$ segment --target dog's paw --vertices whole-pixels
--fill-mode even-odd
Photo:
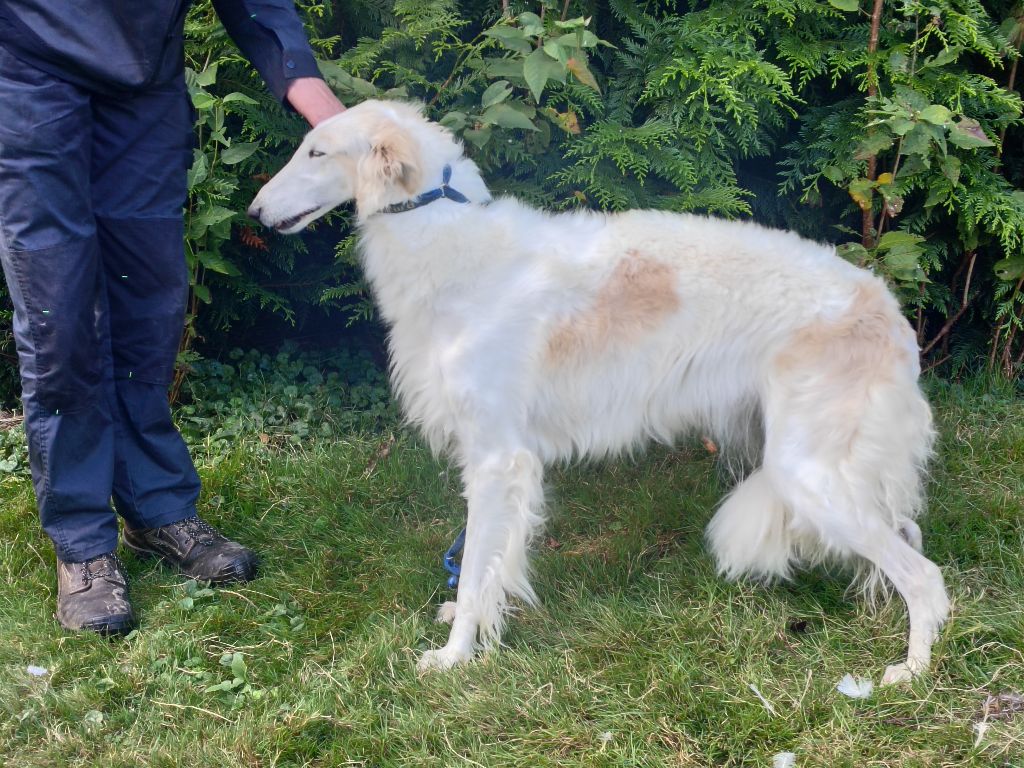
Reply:
[[[446,646],[440,649],[425,651],[417,663],[417,672],[422,673],[447,670],[457,665],[470,661],[473,657],[473,651]]]
[[[882,678],[881,684],[884,686],[910,682],[915,677],[915,673],[907,663],[901,663],[887,666]]]
[[[457,605],[455,601],[447,601],[439,606],[436,616],[436,621],[439,623],[452,624],[455,618]]]

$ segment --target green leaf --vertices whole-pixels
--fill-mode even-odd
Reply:
[[[906,117],[898,116],[887,121],[888,128],[897,136],[903,136],[915,127],[916,122]]]
[[[523,32],[527,35],[534,36],[538,36],[544,34],[544,26],[540,17],[532,12],[523,12],[517,17],[517,21]]]
[[[222,206],[214,205],[209,205],[203,207],[194,220],[198,224],[206,226],[211,226],[234,216],[235,212]]]
[[[98,710],[88,710],[83,717],[83,721],[88,727],[93,728],[97,727],[103,723],[104,717],[103,713]]]
[[[874,184],[872,180],[865,178],[858,178],[851,182],[848,187],[848,191],[850,195],[862,210],[870,210]]]
[[[895,96],[899,102],[901,102],[913,112],[918,112],[929,106],[932,100],[919,91],[911,87],[904,85],[897,85],[894,89]]]
[[[558,45],[572,49],[595,47],[600,42],[596,35],[588,30],[582,30],[579,32],[572,32],[562,35],[554,40]]]
[[[229,261],[218,254],[208,251],[201,251],[196,255],[204,267],[215,272],[229,276],[237,276],[241,275],[241,271]]]
[[[970,149],[982,147],[990,147],[995,145],[987,136],[977,120],[964,117],[952,125],[949,135],[949,142],[959,147]]]
[[[232,92],[223,97],[222,103],[226,104],[235,102],[239,102],[251,105],[258,105],[258,102],[245,94],[238,92]]]
[[[521,53],[528,53],[533,50],[533,46],[524,31],[516,27],[505,25],[500,25],[484,31],[484,35],[492,38],[498,41],[504,48]]]
[[[234,165],[248,158],[259,148],[258,144],[250,142],[239,142],[232,145],[223,151],[220,156],[221,162],[228,165]]]
[[[493,57],[484,59],[484,69],[487,76],[494,78],[509,78],[524,79],[524,63],[523,59],[515,58],[496,58]]]
[[[204,693],[221,692],[230,692],[238,688],[244,684],[244,679],[236,678],[233,680],[225,680],[218,684],[212,685],[204,689]]]
[[[317,59],[317,64],[326,81],[335,88],[354,94],[362,99],[375,98],[378,94],[378,89],[372,83],[352,75],[346,71],[335,62]]]
[[[889,66],[894,72],[904,73],[909,70],[910,60],[904,53],[898,50],[894,50],[889,57]]]
[[[206,156],[200,149],[194,149],[193,153],[194,157],[193,164],[187,175],[187,184],[190,191],[205,180],[208,176],[209,170],[209,164]]]
[[[483,148],[490,140],[492,133],[492,129],[488,125],[478,129],[467,129],[463,134],[464,139],[479,148]]]
[[[467,124],[468,118],[465,113],[458,111],[453,111],[444,115],[439,121],[441,125],[454,131],[461,131]]]
[[[959,55],[963,49],[961,46],[952,46],[945,48],[933,57],[928,58],[921,68],[924,69],[935,67],[940,67],[950,63],[955,62]]]
[[[484,92],[481,97],[481,104],[484,109],[491,107],[502,102],[511,95],[512,89],[507,80],[500,80],[491,84]]]
[[[939,166],[941,171],[950,181],[953,185],[957,184],[960,176],[961,162],[956,156],[948,155],[941,160]]]
[[[927,123],[920,124],[929,132],[939,151],[944,157],[947,153],[947,145],[946,136],[947,130],[945,126]]]
[[[822,174],[830,181],[837,185],[841,184],[845,177],[845,175],[839,167],[832,165],[823,167]]]
[[[241,653],[235,652],[233,655],[230,665],[231,670],[236,678],[246,679],[247,668],[244,658]]]
[[[922,248],[915,246],[899,246],[888,250],[885,255],[884,260],[887,266],[891,269],[905,274],[917,268],[919,258],[923,252]]]
[[[845,12],[851,12],[859,10],[859,0],[829,0],[830,5]]]
[[[842,258],[852,263],[859,265],[865,264],[870,254],[862,244],[850,242],[839,246],[836,249],[837,254]]]
[[[216,103],[216,99],[212,95],[201,89],[194,89],[190,94],[193,105],[197,110],[202,111],[208,110]]]
[[[902,231],[894,230],[886,233],[879,239],[877,248],[879,252],[902,247],[917,247],[925,239],[921,236]]]
[[[919,124],[904,137],[900,152],[903,155],[917,155],[925,158],[929,154],[932,143],[932,137],[923,125]]]
[[[200,86],[205,87],[212,85],[217,81],[218,63],[215,62],[202,72],[196,73],[195,79],[195,83]]]
[[[208,287],[202,284],[197,283],[192,286],[193,293],[199,300],[206,304],[211,304],[212,298]]]
[[[952,120],[952,114],[950,110],[944,106],[939,104],[933,104],[922,110],[918,115],[918,119],[937,125],[946,125]]]
[[[578,29],[584,27],[589,24],[591,18],[581,17],[572,18],[564,21],[560,20],[555,20],[555,27],[562,29]]]
[[[859,160],[864,160],[892,147],[895,139],[892,136],[880,131],[871,133],[859,144],[854,157]]]
[[[906,179],[918,174],[923,173],[929,169],[931,165],[925,159],[915,155],[907,156],[900,169],[899,174],[901,179]]]
[[[541,49],[536,49],[523,61],[523,75],[531,92],[538,103],[548,80],[553,79],[564,81],[564,70],[559,63],[551,58]]]
[[[507,104],[501,103],[488,108],[481,116],[481,121],[487,125],[497,125],[504,128],[514,128],[528,130],[537,130],[532,121],[519,111]]]
[[[1024,274],[1024,257],[1018,256],[1004,259],[999,261],[994,264],[993,268],[998,278],[1004,281],[1012,281],[1020,279]]]
[[[568,48],[560,44],[554,40],[546,40],[543,46],[543,50],[552,58],[558,61],[564,66],[569,59],[569,54],[571,50],[575,50],[575,46]]]
[[[483,35],[502,41],[514,39],[528,42],[527,35],[518,27],[502,23],[484,31]]]

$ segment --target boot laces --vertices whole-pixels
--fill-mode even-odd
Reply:
[[[91,583],[93,580],[110,576],[117,576],[123,579],[123,564],[117,556],[113,553],[109,553],[92,558],[81,563],[83,580],[87,583]]]
[[[178,528],[183,531],[198,542],[202,544],[209,544],[214,542],[221,536],[215,528],[205,521],[195,516],[193,516],[177,523]]]

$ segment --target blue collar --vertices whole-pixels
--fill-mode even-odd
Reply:
[[[449,186],[452,170],[451,165],[446,165],[443,170],[442,183],[440,187],[427,191],[408,201],[393,204],[381,209],[380,213],[400,213],[418,208],[440,199],[447,199],[457,203],[470,203],[469,199],[462,193]]]

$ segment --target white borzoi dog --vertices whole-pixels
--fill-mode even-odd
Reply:
[[[921,507],[923,470],[934,437],[930,410],[918,387],[918,351],[914,335],[883,280],[840,259],[833,248],[749,223],[653,211],[548,214],[508,198],[492,199],[477,168],[450,133],[409,104],[368,100],[310,130],[294,157],[256,196],[249,214],[283,233],[295,233],[339,204],[355,200],[364,267],[390,334],[393,385],[405,412],[437,452],[448,451],[461,469],[469,515],[457,600],[442,606],[438,617],[453,624],[447,644],[422,656],[420,669],[449,668],[498,643],[510,598],[536,600],[528,578],[528,546],[544,520],[543,466],[552,462],[627,452],[652,439],[667,443],[697,429],[725,443],[756,439],[762,460],[725,500],[711,521],[706,536],[720,569],[726,577],[787,578],[793,567],[831,559],[852,560],[870,583],[884,575],[902,596],[909,610],[909,652],[905,662],[888,667],[883,682],[901,681],[929,668],[932,643],[949,610],[941,570],[921,554],[920,530],[913,521]]]

